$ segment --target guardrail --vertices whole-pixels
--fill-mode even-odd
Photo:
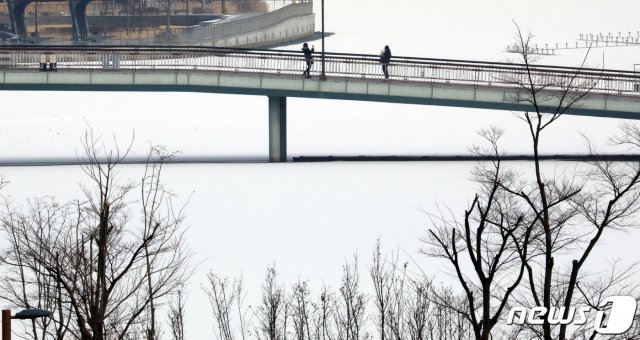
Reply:
[[[200,47],[164,47],[160,48],[107,46],[101,47],[63,47],[59,46],[19,47],[0,47],[0,69],[28,69],[41,68],[42,60],[54,66],[58,71],[87,69],[124,70],[168,70],[232,72],[244,72],[268,74],[301,75],[306,65],[302,52],[283,50],[256,50]],[[418,84],[427,82],[481,86],[519,87],[528,83],[529,76],[535,85],[550,90],[560,90],[567,88],[577,91],[631,95],[640,96],[640,74],[630,71],[536,65],[530,66],[530,73],[523,64],[425,58],[393,57],[389,69],[391,81],[410,81]],[[361,54],[325,53],[325,70],[328,77],[367,79],[383,79],[379,56]],[[321,57],[316,53],[311,75],[319,75]]]

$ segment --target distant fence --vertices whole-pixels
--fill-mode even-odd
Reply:
[[[134,70],[173,69],[177,71],[248,72],[252,73],[301,75],[305,65],[303,54],[298,51],[256,50],[197,47],[103,47],[68,48],[56,46],[43,47],[0,47],[0,69],[31,69],[41,67],[42,62],[55,63],[58,70],[104,69],[117,71]],[[489,86],[519,88],[530,80],[548,90],[562,90],[568,87],[575,91],[583,91],[640,96],[640,75],[632,71],[591,69],[538,65],[531,65],[529,70],[521,64],[422,58],[394,57],[389,67],[391,79],[421,83],[462,84],[474,86]],[[330,77],[383,79],[379,56],[336,53],[325,53],[325,74]],[[321,58],[316,52],[312,74],[319,74]]]

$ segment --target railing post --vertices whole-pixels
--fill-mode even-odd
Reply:
[[[269,162],[286,162],[287,158],[286,145],[286,97],[276,96],[268,96],[269,114]]]
[[[324,22],[325,24],[324,4],[324,0],[321,0],[321,32],[322,44],[321,65],[321,72],[320,79],[322,80],[326,80],[325,65],[325,29]]]
[[[9,310],[2,310],[2,340],[11,340],[11,311]]]

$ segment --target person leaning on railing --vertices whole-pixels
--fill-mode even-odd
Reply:
[[[390,49],[388,45],[386,45],[380,54],[380,63],[382,64],[382,68],[385,79],[389,79],[388,67],[391,59],[391,53]]]
[[[304,42],[302,49],[301,49],[304,54],[304,56],[306,64],[306,69],[303,73],[307,78],[311,78],[310,73],[311,66],[313,63],[313,58],[312,53],[314,53],[314,46],[312,46],[309,50],[308,44]]]

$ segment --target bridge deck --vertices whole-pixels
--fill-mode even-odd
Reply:
[[[559,95],[565,87],[572,87],[576,96],[582,91],[590,91],[590,95],[567,114],[640,119],[640,77],[633,72],[613,70],[583,69],[549,66],[535,66],[527,73],[523,65],[452,60],[405,58],[394,58],[390,67],[391,80],[384,81],[377,56],[332,53],[325,56],[327,80],[323,82],[317,77],[322,59],[317,55],[313,67],[315,76],[309,79],[303,77],[304,60],[300,53],[288,51],[253,51],[230,49],[192,48],[58,48],[0,48],[0,90],[155,91],[183,91],[261,95],[276,97],[296,97],[342,99],[509,110],[531,110],[526,93],[520,86],[530,75],[537,86],[544,87],[541,106],[545,110],[552,110],[559,102]],[[40,62],[47,59],[56,64],[57,72],[39,72]]]

